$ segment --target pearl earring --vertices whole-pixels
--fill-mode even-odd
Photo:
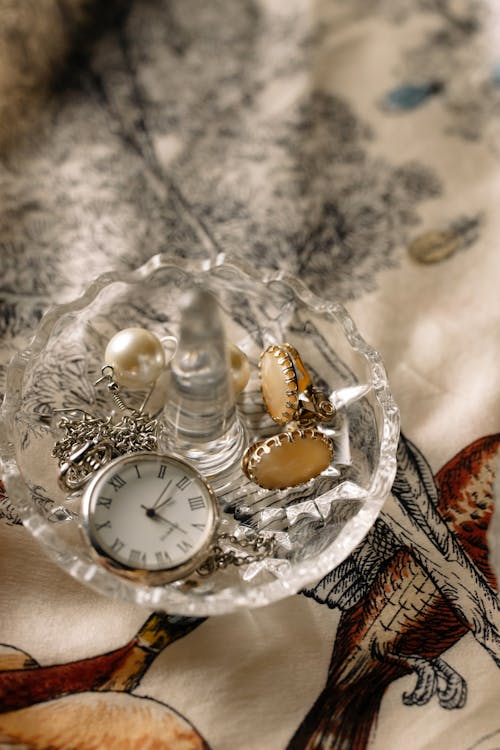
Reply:
[[[166,364],[165,352],[161,341],[156,335],[145,329],[137,327],[132,327],[117,332],[111,339],[106,348],[104,356],[105,365],[112,368],[114,380],[120,385],[133,390],[140,390],[152,386],[165,368]]]
[[[144,412],[144,408],[151,395],[160,376],[173,355],[177,342],[175,336],[167,335],[161,340],[154,334],[142,328],[132,327],[117,332],[108,343],[104,355],[104,365],[101,369],[101,376],[94,385],[105,382],[121,417],[102,419],[78,410],[71,410],[62,419],[58,426],[64,431],[64,437],[55,444],[52,454],[59,460],[59,477],[61,486],[72,491],[83,487],[93,474],[115,457],[131,452],[152,451],[157,447],[157,420]],[[121,386],[134,390],[148,390],[147,395],[138,409],[126,403],[121,394]]]
[[[231,381],[235,395],[239,395],[244,389],[248,383],[250,376],[250,365],[247,357],[241,349],[232,343],[228,343],[231,374]]]

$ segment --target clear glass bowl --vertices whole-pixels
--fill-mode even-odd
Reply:
[[[209,264],[179,263],[159,254],[133,273],[104,273],[76,301],[56,307],[47,312],[30,346],[15,356],[9,367],[6,393],[1,413],[3,475],[11,502],[17,507],[24,524],[56,562],[76,578],[103,593],[173,613],[204,616],[269,604],[317,581],[346,558],[372,526],[391,487],[396,467],[396,450],[399,432],[399,413],[391,395],[381,357],[362,338],[342,305],[316,297],[300,281],[279,272],[262,272],[223,257]],[[79,529],[79,492],[68,495],[58,485],[58,466],[51,452],[58,436],[59,409],[80,408],[100,417],[110,413],[110,397],[93,385],[100,372],[105,345],[114,333],[125,327],[142,326],[163,337],[178,331],[180,298],[186,289],[198,285],[213,292],[219,301],[227,336],[247,354],[253,371],[248,386],[239,397],[238,407],[249,441],[281,431],[266,415],[260,391],[257,365],[261,351],[271,343],[289,342],[299,351],[316,384],[326,390],[338,411],[334,420],[323,427],[335,444],[333,463],[321,475],[298,487],[277,491],[264,490],[249,482],[239,470],[228,483],[213,486],[219,498],[222,531],[239,534],[250,528],[276,538],[276,553],[272,558],[240,567],[230,567],[199,580],[189,580],[153,587],[119,578],[91,560]],[[161,395],[156,394],[156,410],[161,411]]]

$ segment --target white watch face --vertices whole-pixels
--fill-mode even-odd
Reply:
[[[120,457],[112,461],[97,473],[84,494],[82,508],[84,526],[91,545],[100,557],[109,558],[123,568],[138,571],[166,571],[186,567],[208,548],[213,536],[216,516],[216,505],[213,493],[201,475],[188,464],[174,457],[151,453],[139,453]]]

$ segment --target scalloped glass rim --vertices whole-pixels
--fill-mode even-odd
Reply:
[[[399,412],[390,391],[386,373],[380,354],[363,339],[349,314],[341,304],[329,302],[315,295],[299,280],[281,271],[257,271],[247,264],[227,256],[219,256],[213,261],[196,261],[174,260],[166,254],[157,254],[133,272],[110,271],[98,276],[81,296],[74,301],[52,307],[45,313],[29,346],[14,356],[7,370],[6,392],[0,412],[0,459],[4,480],[10,501],[19,513],[24,525],[44,547],[48,554],[71,575],[102,593],[140,604],[149,608],[164,609],[181,615],[202,616],[227,613],[237,609],[263,606],[293,594],[316,582],[342,562],[367,533],[376,519],[391,488],[396,470],[396,453],[399,436]],[[21,402],[24,373],[32,358],[43,350],[57,321],[67,312],[78,312],[93,302],[104,287],[117,282],[135,284],[145,280],[159,269],[182,270],[197,274],[209,273],[213,269],[222,267],[234,270],[259,284],[269,285],[278,281],[288,286],[298,300],[318,313],[329,316],[340,325],[348,342],[364,359],[370,372],[374,394],[380,405],[383,422],[381,433],[379,469],[375,473],[366,494],[364,506],[355,517],[349,520],[334,541],[321,553],[293,566],[291,576],[247,588],[233,586],[193,599],[173,586],[142,587],[116,578],[102,568],[75,555],[67,544],[33,506],[29,489],[21,476],[16,462],[15,447],[9,439],[13,418]]]

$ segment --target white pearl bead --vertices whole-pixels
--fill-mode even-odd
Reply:
[[[119,331],[111,339],[106,347],[104,359],[106,364],[113,368],[113,378],[119,384],[132,389],[141,389],[152,385],[157,379],[165,367],[165,355],[163,347],[156,335],[143,328],[134,327]]]
[[[232,384],[235,395],[238,395],[247,385],[250,375],[250,365],[247,357],[241,349],[232,343],[229,343],[229,349],[231,372],[231,376]]]

